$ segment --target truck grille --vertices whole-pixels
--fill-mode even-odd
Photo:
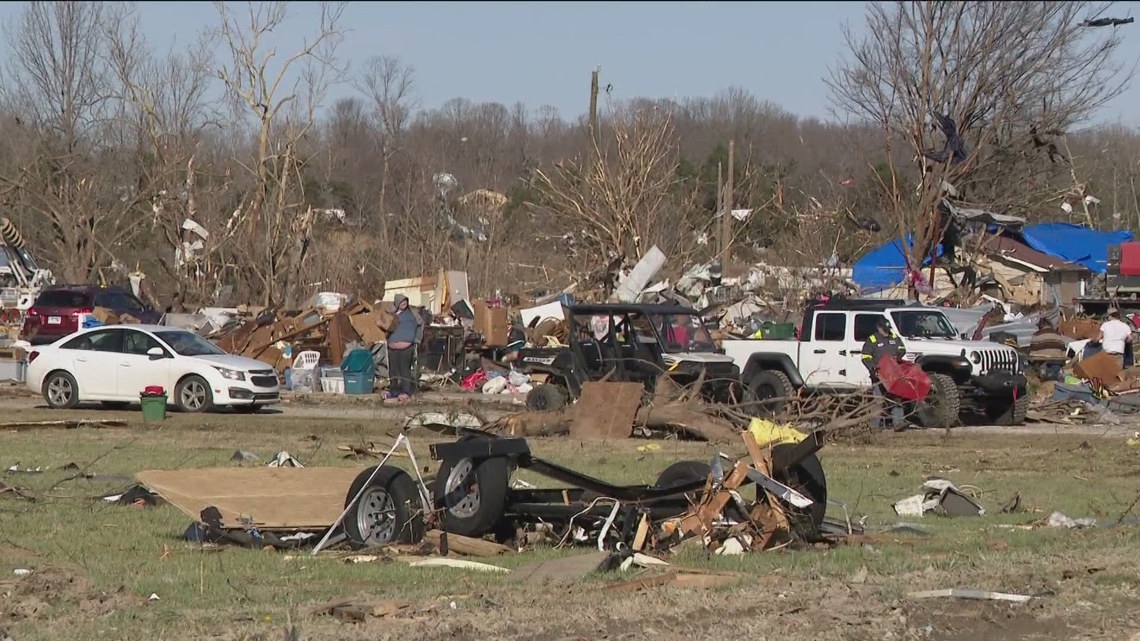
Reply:
[[[1018,373],[1020,363],[1018,353],[1012,350],[980,350],[981,360],[980,368],[982,373],[992,373],[999,372]]]

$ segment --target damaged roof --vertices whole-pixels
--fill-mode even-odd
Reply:
[[[1026,266],[1040,272],[1057,271],[1088,271],[1085,267],[1038,251],[1016,240],[1003,236],[990,235],[981,247],[988,256],[1003,258]]]

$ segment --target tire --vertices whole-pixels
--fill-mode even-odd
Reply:
[[[206,380],[196,375],[190,375],[180,380],[175,389],[175,405],[181,412],[190,413],[199,413],[209,410],[213,405],[212,391]]]
[[[255,414],[259,412],[262,406],[255,404],[242,404],[240,405],[232,405],[231,408],[235,413],[246,414]]]
[[[425,531],[425,511],[414,481],[410,475],[401,469],[393,466],[382,466],[378,472],[376,467],[367,468],[355,478],[345,498],[345,508],[351,508],[343,523],[343,528],[350,546],[354,549],[381,546],[394,542],[407,543],[417,543],[423,538]],[[359,501],[353,504],[353,499],[364,489]]]
[[[526,399],[526,407],[531,410],[536,411],[555,411],[561,409],[567,405],[568,401],[568,395],[565,389],[556,384],[550,383],[546,383],[532,388],[528,393]]]
[[[109,410],[124,410],[128,408],[130,404],[129,402],[117,401],[102,401],[101,403],[103,407]]]
[[[917,404],[915,414],[918,423],[924,428],[947,428],[952,427],[958,423],[960,410],[960,398],[958,388],[952,377],[944,374],[928,373],[932,385],[930,392],[925,399]]]
[[[986,405],[986,418],[994,425],[1020,425],[1025,422],[1030,404],[1030,397],[1026,394],[1013,399],[991,402]]]
[[[433,492],[434,508],[441,513],[441,524],[444,531],[465,536],[480,537],[494,530],[505,513],[510,471],[510,462],[507,457],[491,457],[482,459],[467,458],[456,461],[443,461],[436,476]]]
[[[762,370],[751,377],[747,384],[749,400],[757,404],[753,413],[757,415],[776,416],[783,412],[788,403],[787,399],[791,397],[795,391],[787,375],[782,372],[773,370]],[[769,399],[786,399],[764,403]]]
[[[817,455],[813,453],[790,467],[773,474],[774,479],[799,492],[814,502],[809,507],[801,509],[785,504],[784,507],[794,534],[805,541],[811,542],[819,539],[821,526],[826,515],[827,505],[827,492],[826,477],[821,463]],[[784,448],[793,448],[793,444],[780,444],[773,447],[773,456]],[[757,488],[758,496],[763,493]]]
[[[79,404],[79,392],[77,382],[72,375],[64,371],[56,371],[49,374],[43,381],[42,392],[47,405],[52,409],[73,409]]]

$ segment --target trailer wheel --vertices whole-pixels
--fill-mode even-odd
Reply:
[[[792,466],[773,474],[773,478],[783,484],[796,490],[814,502],[804,510],[785,504],[784,507],[795,535],[810,542],[819,539],[819,531],[825,517],[827,508],[827,490],[825,473],[817,455],[813,453]],[[773,456],[783,448],[790,449],[793,444],[780,444],[773,447]],[[757,487],[757,500],[764,494],[761,488]]]
[[[355,549],[385,545],[394,542],[415,543],[423,539],[425,528],[424,509],[414,481],[403,469],[391,466],[382,466],[372,478],[375,467],[367,468],[360,473],[353,482],[346,497],[345,507],[352,506],[344,521],[344,531],[351,547]],[[364,489],[357,503],[352,504],[353,499]]]
[[[510,471],[509,460],[505,457],[492,457],[475,460],[471,458],[442,462],[435,481],[434,496],[435,507],[442,512],[441,520],[444,531],[466,536],[479,537],[491,531],[504,516]]]
[[[712,470],[710,464],[702,461],[692,460],[675,462],[661,472],[655,484],[655,488],[661,488],[687,481],[702,480],[706,479]],[[725,517],[741,522],[747,521],[747,516],[734,502],[730,502],[725,508]],[[703,489],[697,489],[684,496],[693,503],[699,503],[703,494]]]

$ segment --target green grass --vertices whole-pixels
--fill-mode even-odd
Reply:
[[[550,617],[564,616],[566,598],[580,611],[591,611],[590,586],[629,577],[615,576],[589,580],[569,596],[539,595],[519,588],[510,577],[445,569],[410,568],[401,562],[348,565],[335,554],[308,557],[307,552],[262,552],[234,548],[206,551],[177,539],[191,519],[173,507],[143,510],[108,504],[94,497],[127,486],[132,475],[142,469],[228,466],[235,449],[250,450],[265,459],[285,449],[308,465],[365,466],[371,463],[345,460],[336,445],[367,442],[391,444],[393,424],[374,421],[299,419],[270,415],[173,417],[157,429],[134,423],[126,429],[42,429],[0,434],[0,466],[51,467],[42,474],[0,475],[5,482],[27,488],[36,502],[0,497],[0,594],[20,587],[11,570],[67,567],[91,583],[89,587],[54,587],[38,596],[49,602],[48,610],[30,621],[11,616],[12,597],[0,600],[0,627],[10,624],[16,639],[134,639],[228,637],[256,638],[292,619],[317,632],[338,630],[344,623],[308,615],[313,605],[335,599],[402,600],[428,607],[454,602],[460,615],[480,619],[485,598],[519,613],[538,607]],[[822,451],[831,497],[847,502],[855,519],[865,515],[869,526],[896,523],[891,504],[916,492],[927,474],[976,487],[989,513],[986,517],[909,519],[931,530],[928,537],[880,535],[832,548],[705,558],[698,546],[685,545],[673,561],[684,565],[742,572],[788,589],[849,583],[864,567],[868,576],[863,586],[879,604],[887,604],[913,590],[960,587],[1027,593],[1064,589],[1071,598],[1095,598],[1106,608],[1130,602],[1140,588],[1134,551],[1140,540],[1137,527],[1077,530],[1014,528],[1059,510],[1072,517],[1092,516],[1114,522],[1136,497],[1140,450],[1109,440],[1058,436],[998,436],[937,433],[888,434],[872,444],[832,444]],[[531,439],[532,449],[540,456],[618,483],[652,483],[662,468],[679,459],[709,459],[717,449],[706,444],[655,440],[658,451],[638,451],[649,441],[631,440],[601,444],[559,439]],[[576,551],[542,549],[488,562],[511,568]],[[728,609],[743,594],[755,594],[754,579],[706,596]],[[418,462],[434,471],[427,452],[430,434],[413,435]],[[60,481],[76,472],[60,469],[73,462],[107,479]],[[60,418],[64,415],[31,410],[10,412],[8,420]],[[1017,492],[1028,513],[997,514],[998,509]],[[87,417],[136,417],[129,413],[86,412]],[[544,480],[525,471],[518,475],[534,484]],[[108,606],[91,605],[103,593]]]

